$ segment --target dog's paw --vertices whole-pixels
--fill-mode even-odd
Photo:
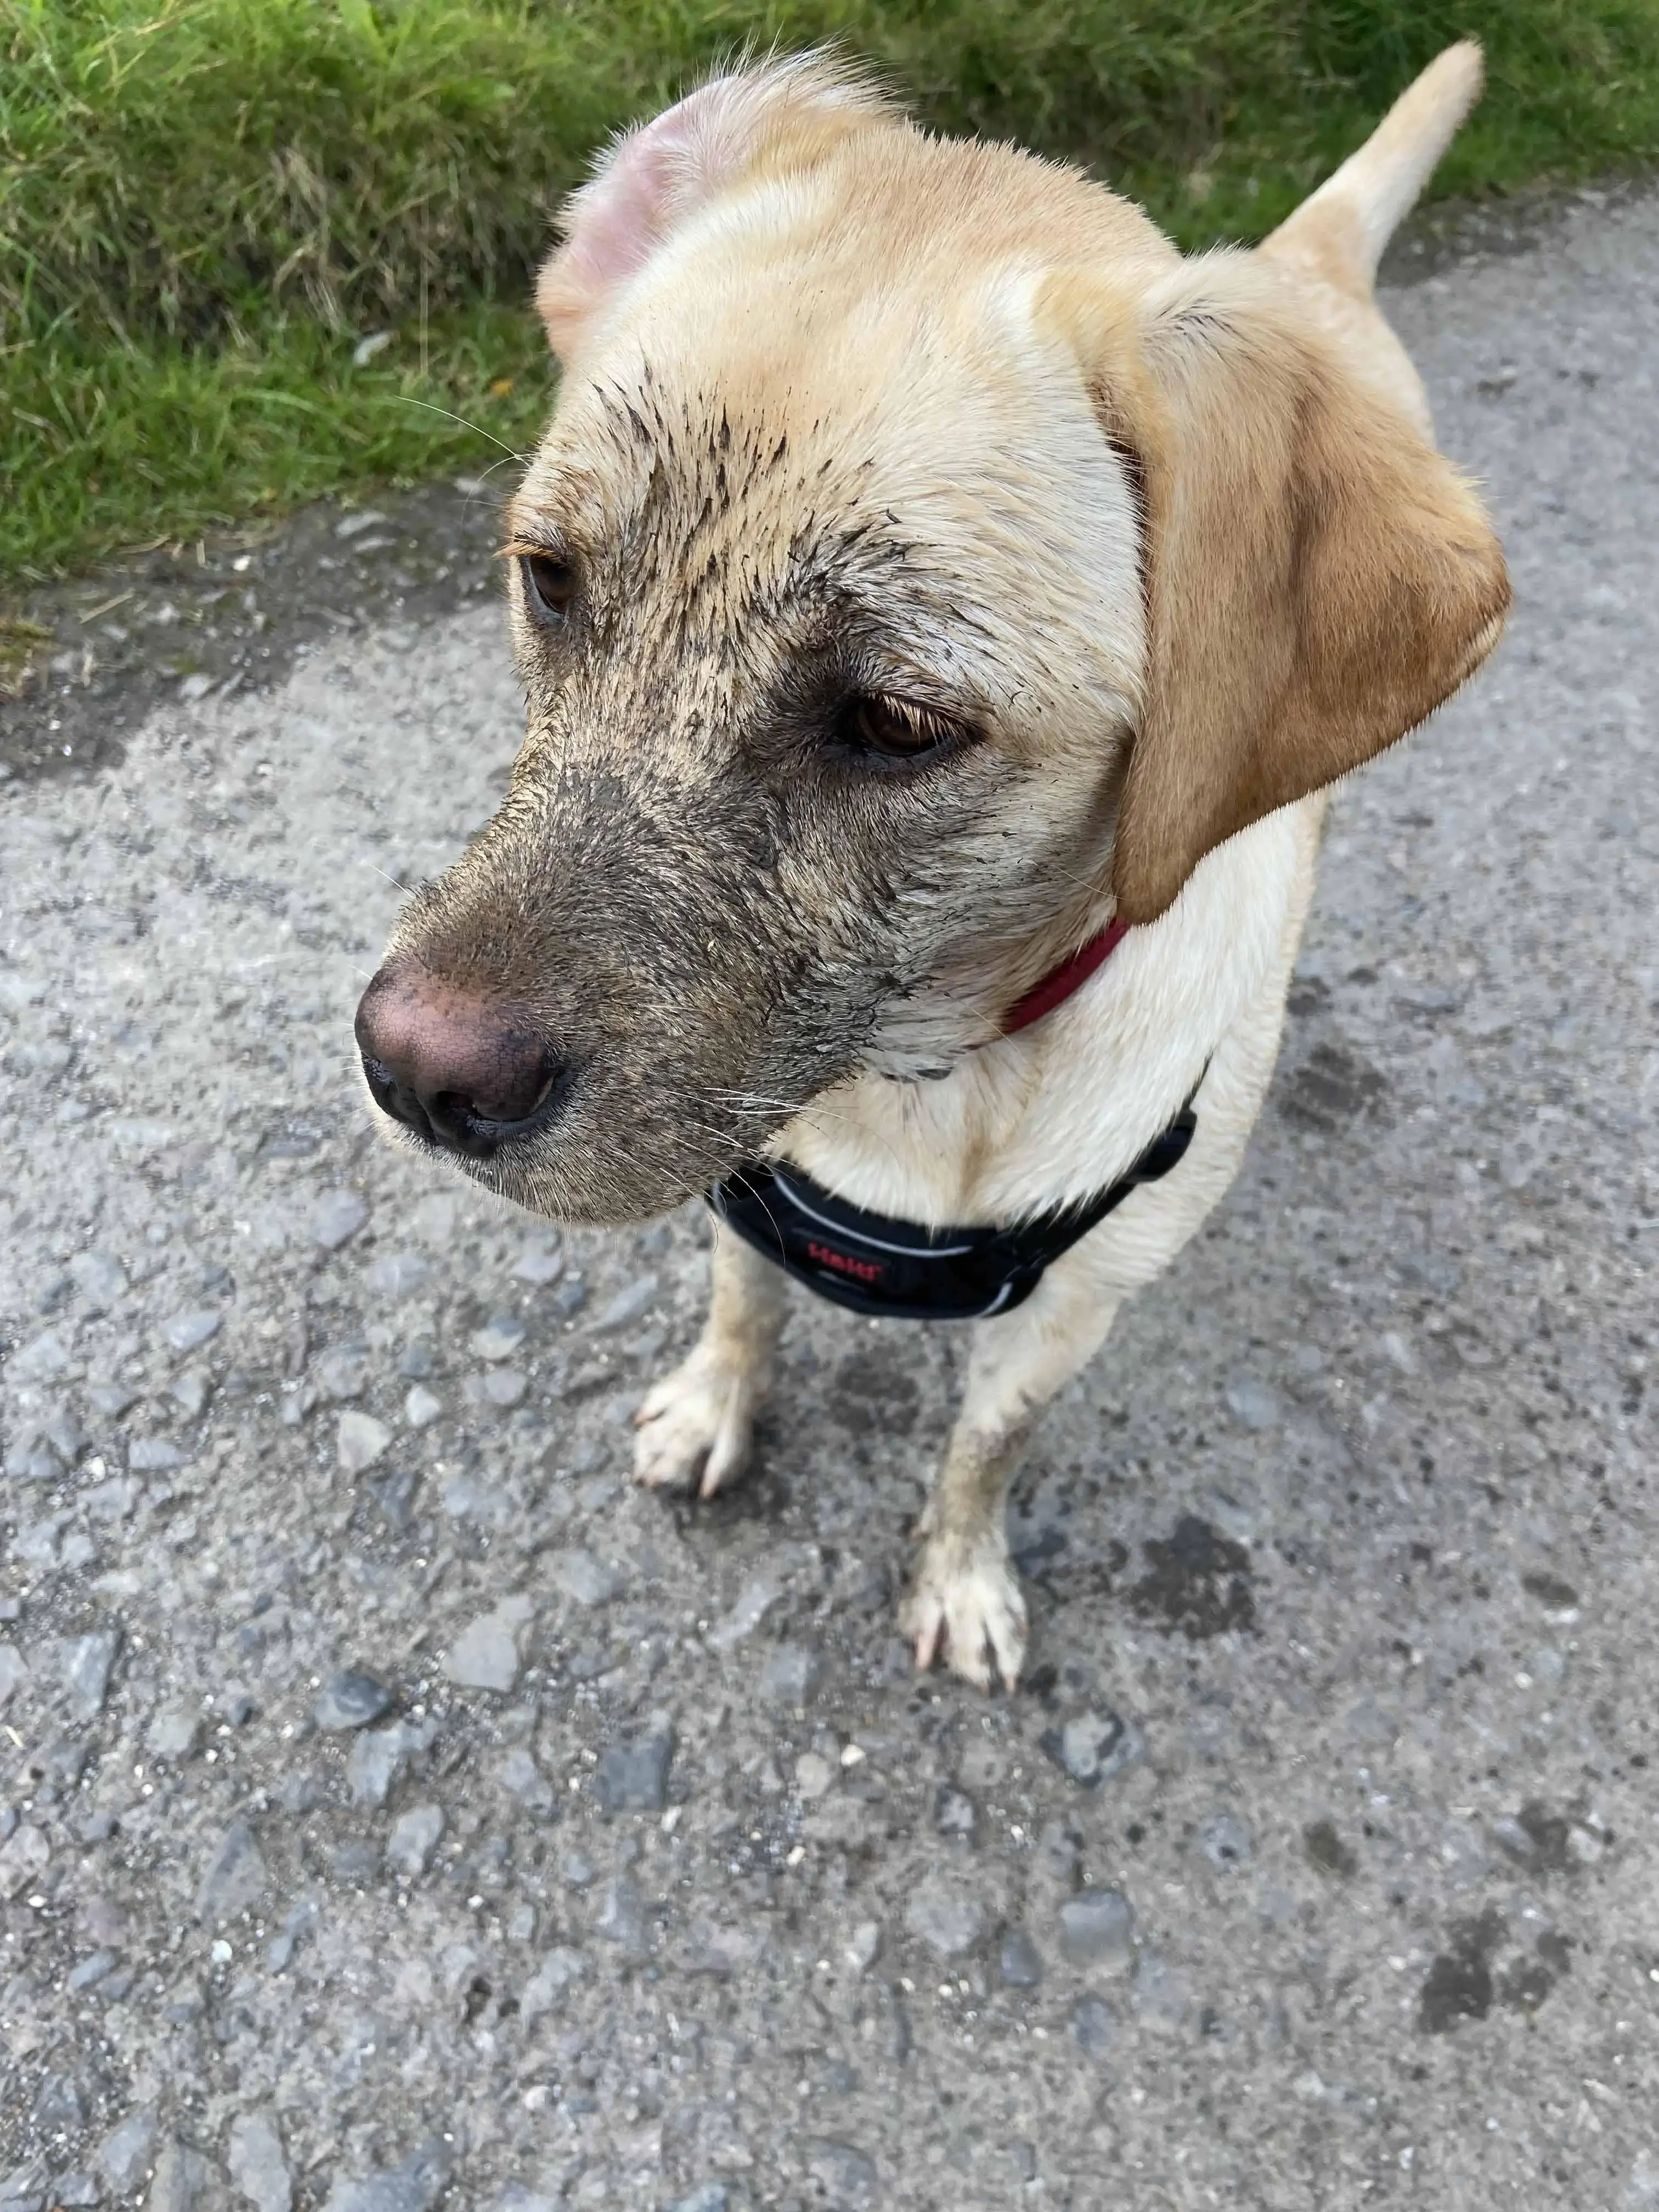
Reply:
[[[742,1471],[750,1453],[757,1393],[751,1380],[694,1352],[688,1359],[652,1388],[636,1415],[635,1481],[649,1487],[680,1486],[708,1500]]]
[[[932,1536],[925,1544],[911,1589],[901,1610],[901,1627],[915,1643],[918,1668],[927,1670],[942,1653],[951,1671],[984,1690],[992,1688],[994,1672],[1011,1692],[1016,1685],[1025,1655],[1028,1621],[1025,1605],[1016,1576],[1001,1546],[989,1540],[970,1547],[946,1536]]]

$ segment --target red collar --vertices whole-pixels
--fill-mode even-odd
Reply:
[[[1127,934],[1130,925],[1115,919],[1064,963],[1053,969],[1010,1009],[1001,1021],[1000,1035],[1008,1036],[1039,1020],[1074,993],[1104,963]]]

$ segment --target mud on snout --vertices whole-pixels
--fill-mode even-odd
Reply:
[[[756,1152],[802,1106],[861,1066],[885,1008],[907,996],[933,932],[899,929],[907,905],[938,915],[947,902],[925,890],[960,823],[961,799],[872,809],[801,776],[768,777],[729,742],[714,763],[659,759],[641,766],[641,748],[583,742],[569,734],[527,744],[506,802],[464,856],[406,907],[357,1012],[356,1034],[371,1095],[414,1146],[447,1156],[482,1183],[544,1215],[616,1224],[664,1212]]]

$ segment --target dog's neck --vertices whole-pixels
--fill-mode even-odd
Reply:
[[[1067,927],[1055,923],[1017,954],[937,977],[897,1002],[884,1018],[883,1036],[865,1061],[864,1072],[895,1082],[935,1081],[949,1074],[963,1058],[1033,1026],[1078,992],[1104,963],[1127,933],[1128,926],[1112,919],[1078,943],[1076,919]],[[1048,962],[1030,983],[1034,957]]]
[[[1127,933],[1130,925],[1115,919],[1087,940],[1076,952],[1052,969],[1008,1009],[1002,1018],[998,1035],[1006,1038],[1040,1019],[1073,995],[1109,957]]]

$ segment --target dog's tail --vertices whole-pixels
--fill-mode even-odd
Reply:
[[[1466,40],[1444,50],[1401,95],[1369,139],[1265,242],[1261,251],[1271,258],[1303,264],[1342,290],[1369,297],[1382,253],[1395,228],[1411,209],[1482,88],[1483,53],[1478,42]]]

